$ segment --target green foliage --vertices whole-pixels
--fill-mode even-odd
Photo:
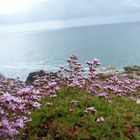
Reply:
[[[70,88],[65,88],[59,92],[57,98],[46,97],[41,101],[42,105],[41,108],[32,113],[31,116],[32,120],[29,125],[28,128],[30,139],[34,139],[36,137],[40,137],[51,140],[55,139],[68,140],[66,139],[79,140],[95,140],[127,140],[131,139],[138,140],[140,139],[140,105],[129,99],[124,97],[120,97],[112,96],[110,101],[100,98],[102,97],[97,97],[83,91],[77,90]],[[91,112],[87,113],[83,112],[88,108],[93,106],[97,111],[96,113]],[[103,117],[105,121],[101,122],[97,122],[97,118]],[[75,104],[71,104],[72,99],[78,102]]]

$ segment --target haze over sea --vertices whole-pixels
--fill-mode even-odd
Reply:
[[[20,78],[24,80],[30,72],[42,69],[53,71],[55,71],[57,67],[61,64],[65,64],[67,59],[71,54],[75,54],[78,56],[81,63],[84,63],[85,61],[93,59],[95,57],[101,60],[102,67],[112,66],[118,68],[122,68],[127,65],[140,65],[140,22],[135,22],[133,23],[112,24],[104,25],[99,25],[78,27],[74,27],[61,29],[45,30],[32,31],[28,32],[10,33],[0,33],[0,72],[4,75],[10,77],[15,77],[19,76]]]

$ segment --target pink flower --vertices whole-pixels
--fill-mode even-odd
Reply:
[[[25,124],[24,125],[24,120],[22,119],[17,119],[16,122],[16,127],[19,126],[17,127],[23,128]]]
[[[4,110],[0,109],[0,115],[3,115],[5,113]]]
[[[73,109],[69,109],[70,112],[73,112],[75,110]]]
[[[102,117],[98,118],[97,118],[96,122],[100,123],[103,122],[104,122],[104,118]]]
[[[93,113],[97,112],[97,111],[94,107],[90,107],[85,110],[83,111],[86,113],[92,112]]]
[[[2,118],[1,123],[3,126],[8,126],[9,124],[8,120],[6,119],[8,118]]]
[[[97,96],[102,97],[107,97],[109,95],[106,93],[99,93],[101,94],[97,94]]]
[[[94,64],[97,65],[97,66],[101,64],[100,62],[101,61],[95,58],[94,60]]]
[[[75,56],[74,54],[70,56],[70,60],[71,59],[77,60],[78,59],[76,55]]]
[[[50,98],[57,98],[57,95],[55,93],[54,95],[50,95]]]
[[[32,105],[33,107],[38,108],[39,108],[41,104],[40,104],[37,102],[33,102]]]
[[[52,106],[52,103],[48,102],[45,104],[48,106]]]
[[[79,87],[80,85],[80,84],[75,78],[70,85],[72,87]]]
[[[101,64],[99,60],[95,58],[94,60],[90,61],[87,62],[88,65],[93,65],[97,66]]]
[[[71,100],[70,103],[72,105],[77,105],[78,101],[76,100]]]
[[[140,99],[137,99],[136,102],[138,104],[140,104]]]
[[[57,83],[55,82],[52,82],[48,83],[49,88],[50,87],[53,87],[57,85]]]
[[[65,67],[61,65],[60,64],[59,69],[63,70],[64,68]]]
[[[17,129],[11,128],[9,126],[8,132],[7,133],[12,137],[15,135],[19,134],[19,131],[15,130]]]

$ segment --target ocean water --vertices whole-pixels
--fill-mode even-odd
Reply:
[[[90,60],[94,58],[99,58],[102,64],[101,67],[112,66],[118,68],[122,68],[127,65],[140,65],[140,23],[125,23],[121,24],[103,25],[93,26],[77,27],[61,29],[49,30],[43,30],[31,32],[25,32],[4,34],[0,34],[0,73],[6,76],[11,77],[15,77],[19,76],[21,79],[25,80],[29,72],[30,72],[42,69],[51,71],[55,71],[60,64],[64,65],[66,64],[66,60],[71,54],[75,54],[78,56],[80,63],[85,63],[85,61]]]

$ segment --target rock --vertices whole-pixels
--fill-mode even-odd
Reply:
[[[132,79],[140,79],[140,66],[127,66],[125,67],[124,68],[124,74],[128,75],[126,76]]]
[[[129,73],[131,74],[127,74],[127,77],[131,79],[135,79],[139,80],[140,79],[140,75],[139,77],[138,75],[134,73]]]
[[[131,73],[135,72],[138,73],[136,72],[140,73],[140,66],[128,66],[124,67],[124,69],[126,73]]]
[[[0,77],[4,77],[4,75],[0,73]]]
[[[129,75],[125,73],[124,73],[123,73],[118,76],[121,78],[131,78],[127,76]]]
[[[33,83],[35,79],[35,76],[37,76],[41,77],[45,75],[45,71],[44,70],[40,70],[40,71],[33,72],[29,73],[29,74],[25,82],[27,86],[28,85],[34,84]]]
[[[101,73],[102,71],[102,78],[105,78],[103,79],[108,78],[113,76],[117,76],[121,78],[127,78],[140,80],[140,66],[128,66],[124,67],[124,71],[123,69],[115,69],[114,67],[108,66],[110,67],[107,67],[103,69],[100,70]]]
[[[109,66],[109,67],[104,68],[106,69],[101,69],[100,72],[102,73],[102,77],[109,77],[117,75],[117,76],[121,75],[124,71],[121,69],[116,69],[113,67]]]

